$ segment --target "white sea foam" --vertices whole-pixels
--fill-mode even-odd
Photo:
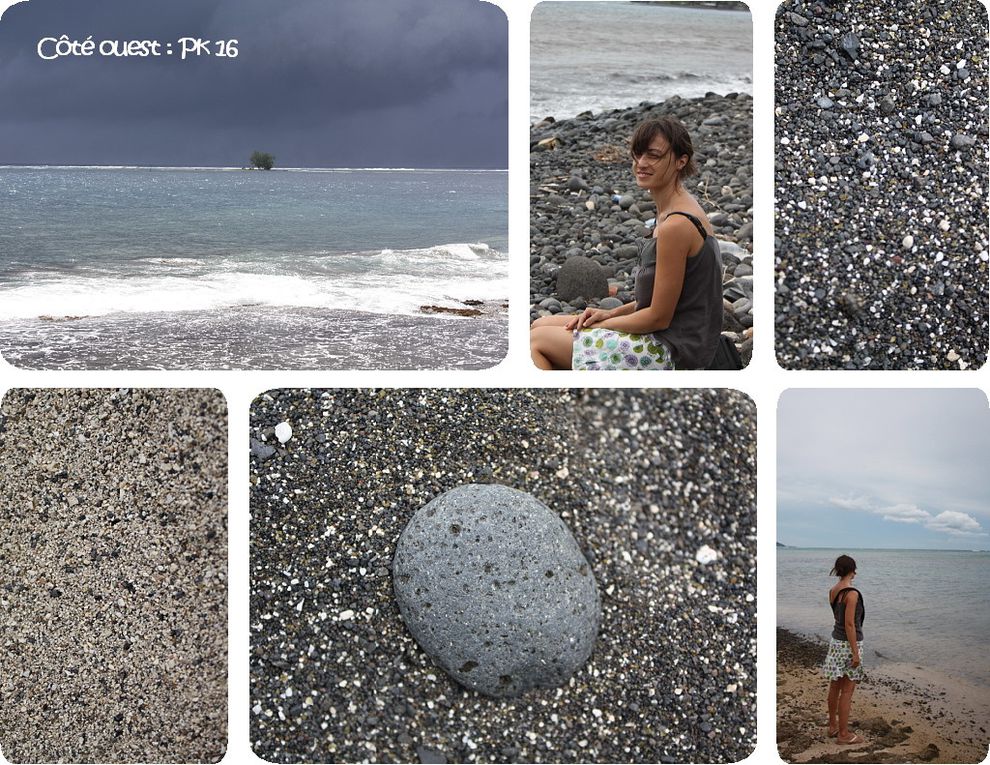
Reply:
[[[212,263],[195,258],[144,258],[136,261],[163,266],[160,271],[145,268],[141,274],[128,276],[71,274],[24,279],[0,291],[0,320],[104,315],[118,312],[139,313],[221,309],[248,305],[285,306],[353,310],[392,314],[415,315],[424,304],[458,307],[466,299],[494,300],[508,297],[508,257],[483,243],[456,243],[409,250],[384,250],[372,254],[328,255],[297,261],[267,262],[263,271],[254,264],[227,258]],[[197,266],[196,276],[185,276],[169,266]],[[306,266],[304,273],[294,266]]]

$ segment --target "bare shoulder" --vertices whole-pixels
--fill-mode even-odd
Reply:
[[[684,216],[671,214],[658,223],[657,232],[658,245],[662,242],[667,251],[683,252],[685,256],[689,254],[693,245],[698,239],[698,231],[692,222]]]

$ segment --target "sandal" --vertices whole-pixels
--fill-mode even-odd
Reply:
[[[859,744],[864,743],[864,739],[857,734],[853,734],[852,739],[844,740],[837,738],[837,743],[844,745],[848,745]]]
[[[833,729],[828,727],[827,732],[827,736],[830,738],[837,738],[839,732],[837,728]]]

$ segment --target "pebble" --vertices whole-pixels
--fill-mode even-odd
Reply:
[[[530,494],[500,485],[460,485],[438,496],[417,511],[399,537],[392,569],[397,604],[410,633],[427,654],[459,683],[493,697],[517,696],[533,688],[553,688],[563,683],[588,659],[597,636],[600,608],[593,572],[565,523],[544,504]]]
[[[276,437],[281,444],[284,444],[290,440],[293,432],[291,425],[287,422],[280,422],[275,427],[274,431]]]
[[[696,561],[704,565],[711,563],[718,559],[718,552],[706,545],[704,545],[698,549],[695,556]]]
[[[914,246],[914,240],[913,236],[909,234],[904,237],[902,241],[902,248],[909,250]]]

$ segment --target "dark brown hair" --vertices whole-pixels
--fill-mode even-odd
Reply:
[[[693,145],[690,135],[682,122],[674,117],[665,116],[659,118],[651,119],[641,122],[636,128],[630,142],[631,155],[635,158],[641,156],[647,152],[652,142],[658,135],[662,135],[667,141],[674,156],[678,159],[686,155],[688,159],[686,164],[679,171],[678,178],[683,179],[689,177],[697,172],[697,167],[693,157],[694,152]]]
[[[840,555],[836,560],[830,574],[840,577],[840,578],[856,571],[856,563],[854,559],[847,555]]]

